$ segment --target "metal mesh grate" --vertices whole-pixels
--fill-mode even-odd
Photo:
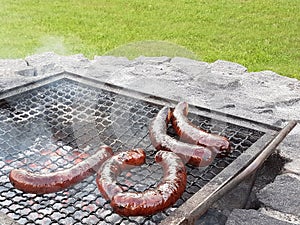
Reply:
[[[144,148],[147,153],[147,164],[123,172],[119,178],[119,183],[130,190],[141,191],[153,187],[158,183],[162,175],[161,169],[154,161],[155,150],[151,145],[148,135],[148,124],[160,109],[159,105],[96,88],[67,79],[63,79],[29,91],[1,100],[0,105],[0,210],[21,224],[157,224],[195,193],[217,174],[260,138],[265,133],[255,130],[193,114],[189,115],[190,119],[197,125],[208,131],[227,136],[230,140],[234,151],[228,157],[215,159],[213,164],[204,169],[187,166],[188,170],[188,184],[185,192],[175,205],[165,211],[149,217],[122,217],[112,211],[109,203],[103,199],[97,188],[94,175],[69,189],[56,193],[38,196],[33,194],[27,194],[13,188],[7,176],[12,168],[25,168],[32,171],[48,172],[70,167],[92,154],[98,146],[105,144],[110,145],[114,151],[121,151],[136,147]],[[169,129],[170,135],[173,135],[173,130]]]

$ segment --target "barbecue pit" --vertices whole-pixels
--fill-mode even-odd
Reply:
[[[66,190],[57,193],[42,195],[27,194],[17,190],[9,183],[8,174],[12,168],[25,168],[31,171],[50,172],[69,167],[83,160],[94,152],[98,146],[105,144],[111,146],[115,152],[127,150],[136,147],[144,148],[147,153],[147,161],[145,165],[123,172],[119,178],[119,183],[129,190],[138,191],[143,191],[156,185],[162,177],[162,170],[154,161],[155,150],[148,137],[148,126],[150,121],[163,105],[175,106],[176,101],[146,94],[66,72],[63,72],[20,87],[3,92],[0,97],[0,211],[4,213],[20,224],[162,224],[166,220],[176,222],[181,215],[174,217],[174,213],[184,210],[188,216],[186,203],[200,201],[199,192],[203,196],[210,196],[213,192],[221,187],[245,168],[265,149],[272,140],[282,140],[281,128],[234,116],[196,106],[191,106],[189,117],[192,122],[205,130],[228,137],[231,143],[233,152],[224,158],[216,158],[212,164],[205,168],[196,168],[187,165],[188,181],[186,190],[180,199],[170,208],[160,213],[146,217],[123,217],[113,212],[108,202],[104,200],[97,188],[94,176],[89,177],[82,182]],[[174,131],[170,127],[169,134],[175,137]],[[190,214],[193,218],[198,215]]]

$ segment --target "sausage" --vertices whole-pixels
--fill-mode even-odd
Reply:
[[[179,102],[176,106],[172,112],[171,119],[172,125],[176,132],[180,137],[181,140],[193,144],[201,145],[209,147],[209,149],[218,153],[224,150],[228,152],[230,151],[230,144],[229,140],[225,137],[214,134],[209,133],[199,128],[189,121],[187,117],[188,113],[188,103],[184,102]]]
[[[144,164],[145,162],[146,155],[143,149],[132,149],[132,150],[121,152],[116,154],[106,161],[103,164],[100,168],[97,174],[96,180],[97,186],[103,197],[107,200],[112,200],[112,197],[118,193],[124,191],[122,187],[117,184],[117,179],[118,175],[120,175],[123,170],[127,170],[133,166],[138,166]]]
[[[143,192],[120,192],[113,196],[112,200],[110,204],[115,212],[121,215],[128,216],[146,216],[154,214],[167,208],[174,204],[181,196],[186,188],[187,178],[185,165],[179,156],[172,152],[162,151],[157,152],[155,157],[155,161],[161,165],[164,171],[163,180],[153,189],[149,189]]]
[[[217,152],[215,153],[220,154],[223,152],[230,152],[230,144],[227,138],[219,135],[209,133],[203,130],[191,123],[187,117],[188,111],[188,103],[184,102],[181,102],[177,104],[172,113],[171,120],[173,127],[178,135],[180,136],[180,140],[184,141],[188,143],[199,145],[206,146],[212,151]]]
[[[105,160],[113,155],[113,152],[111,148],[107,146],[101,146],[96,153],[83,161],[67,169],[55,172],[44,174],[34,173],[27,171],[23,169],[14,169],[10,172],[9,177],[10,181],[14,187],[22,191],[27,193],[40,194],[45,194],[50,193],[57,192],[70,187],[81,181],[96,172]]]
[[[158,150],[162,150],[171,151],[179,155],[185,163],[188,163],[194,166],[201,167],[207,166],[214,160],[216,153],[209,150],[207,147],[194,145],[182,142],[173,138],[167,134],[167,126],[171,118],[171,110],[166,106],[160,110],[156,116],[151,122],[149,128],[149,133],[150,139],[154,147]]]

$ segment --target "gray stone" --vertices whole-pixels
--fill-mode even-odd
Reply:
[[[265,206],[281,212],[292,214],[296,216],[300,216],[300,197],[299,199],[300,193],[300,180],[295,177],[286,174],[284,175],[277,176],[273,183],[269,184],[257,193],[258,200],[263,203]]]
[[[26,61],[25,61],[22,59],[0,59],[0,67],[11,68],[16,66],[17,67],[22,66],[20,67],[27,66]]]
[[[300,217],[298,217],[294,215],[286,213],[283,213],[279,211],[271,209],[272,208],[260,208],[258,211],[266,215],[276,219],[279,220],[291,223],[297,224],[299,225],[300,223]]]
[[[222,214],[219,210],[215,209],[211,208],[213,209],[210,209],[193,224],[196,225],[225,225],[227,218],[226,216]]]
[[[209,96],[209,100],[205,104],[210,108],[215,108],[236,115],[244,115],[247,117],[257,118],[258,121],[274,121],[271,123],[276,123],[280,119],[299,119],[299,114],[295,113],[295,112],[300,110],[300,91],[293,87],[297,87],[299,81],[294,79],[288,78],[283,79],[282,77],[273,73],[252,74],[248,73],[242,74],[233,74],[231,75],[212,72],[210,73],[198,75],[197,84],[193,84],[193,88],[197,90],[201,97]],[[226,106],[231,106],[235,105],[235,108]]]
[[[55,54],[57,53],[49,52],[45,52],[47,53],[38,54],[26,57],[26,60],[30,66],[32,66],[36,69],[36,73],[39,75],[48,75],[57,73],[65,71],[77,73],[81,74],[85,74],[86,72],[87,67],[90,65],[90,61],[81,54],[74,55],[70,56],[62,56]]]
[[[284,172],[287,173],[298,174],[296,175],[300,176],[300,161],[299,157],[292,159],[291,161],[285,164],[284,168]]]
[[[163,94],[168,96],[169,94],[173,96],[174,91],[181,93],[179,89],[186,89],[189,83],[193,78],[168,62],[164,63],[157,63],[161,61],[163,62],[166,61],[164,57],[160,57],[154,58],[153,57],[148,60],[144,59],[142,60],[139,58],[130,62],[130,64],[123,66],[119,66],[112,68],[111,66],[107,66],[103,67],[103,65],[98,66],[99,69],[97,70],[99,75],[95,76],[98,77],[102,80],[105,79],[105,81],[113,83],[117,85],[134,89],[136,88],[140,91],[145,92],[150,94],[159,95]],[[93,68],[93,71],[89,71],[89,74],[92,74],[94,77],[97,72]],[[173,93],[167,93],[164,87],[165,87]],[[103,76],[98,72],[101,71],[102,75]],[[95,64],[94,68],[96,68]],[[150,92],[146,91],[150,90]]]
[[[0,76],[9,76],[14,75],[29,76],[33,76],[35,75],[35,71],[33,67],[32,66],[28,66],[26,61],[22,59],[0,59]]]
[[[46,53],[32,55],[25,58],[28,64],[34,67],[37,75],[47,75],[57,73],[64,71],[63,67],[62,67],[59,65],[58,64],[60,56],[52,52],[44,52]]]
[[[292,173],[297,174],[300,176],[300,155],[298,151],[294,151],[299,149],[300,143],[300,125],[299,123],[283,141],[280,145],[279,148],[282,156],[288,159],[290,161],[284,165],[284,172]]]
[[[83,56],[85,55],[81,54],[77,54],[75,55],[65,56],[61,56],[58,64],[63,67],[66,71],[73,72],[77,73],[75,72],[81,73],[85,71],[89,67],[91,63],[90,60]]]
[[[216,202],[214,203],[212,207],[222,210],[223,214],[228,216],[228,215],[233,209],[238,208],[243,208],[247,205],[248,198],[251,192],[254,179],[255,179],[254,175],[248,177],[244,180],[238,185],[231,190],[225,195]]]
[[[93,61],[86,74],[108,82],[114,83],[118,85],[137,89],[141,91],[150,90],[153,95],[169,97],[174,97],[175,90],[179,97],[174,100],[180,100],[184,99],[188,102],[235,115],[242,115],[248,118],[273,124],[280,124],[283,119],[299,119],[299,115],[293,112],[300,111],[300,85],[298,80],[293,79],[280,76],[274,72],[266,71],[252,73],[248,73],[246,68],[238,64],[219,60],[211,64],[206,63],[184,58],[176,57],[168,61],[168,57],[140,57],[131,61],[126,60],[126,58],[106,56],[97,58]],[[112,59],[112,65],[108,62]],[[166,90],[162,87],[167,86]],[[160,84],[156,86],[153,84]]]
[[[12,88],[22,85],[27,84],[25,83],[31,82],[37,79],[39,79],[39,77],[35,76],[35,72],[34,68],[29,66],[25,66],[26,62],[23,60],[0,60],[0,92]]]
[[[175,64],[181,67],[182,66],[186,65],[191,66],[206,67],[210,68],[210,64],[209,63],[200,61],[187,58],[179,57],[175,57],[170,60],[170,63]]]
[[[244,83],[243,88],[243,92],[248,94],[249,98],[254,98],[258,100],[259,104],[253,105],[252,111],[260,114],[268,112],[273,115],[277,115],[282,118],[287,119],[299,119],[299,114],[295,113],[300,107],[300,91],[298,90],[299,80],[283,77],[273,72],[267,71],[263,71],[261,72],[251,73],[240,81]]]
[[[226,225],[273,225],[292,225],[293,223],[282,221],[276,219],[268,216],[255,210],[249,209],[251,210],[236,209],[234,210],[233,210],[228,219],[226,223]]]
[[[129,60],[125,57],[106,56],[95,56],[93,62],[102,65],[121,66],[125,66],[129,64],[130,62],[130,60]]]
[[[266,71],[251,73],[246,72],[246,68],[238,64],[219,60],[212,64],[206,63],[184,58],[176,57],[168,61],[168,57],[140,57],[134,60],[130,61],[122,57],[102,56],[104,57],[95,57],[87,71],[86,75],[95,77],[103,81],[112,83],[148,93],[154,95],[168,97],[178,101],[183,100],[205,107],[231,114],[271,124],[282,125],[283,119],[299,119],[299,116],[293,112],[300,110],[300,90],[300,82],[297,80],[280,76],[274,72]],[[219,72],[224,70],[228,72]]]
[[[247,68],[237,63],[222,60],[218,60],[211,64],[211,70],[218,73],[231,75],[232,74],[242,74],[246,72],[247,72]]]
[[[195,80],[198,75],[210,73],[210,68],[209,63],[203,62],[198,61],[190,59],[179,57],[175,57],[171,59],[170,64],[174,65],[175,66],[179,69],[183,71],[190,76],[195,77]]]
[[[288,159],[289,154],[291,156],[290,159],[296,158],[299,157],[299,154],[293,150],[300,146],[300,126],[299,122],[296,126],[289,134],[279,146],[282,151],[284,157],[285,155]]]
[[[128,60],[128,59],[124,57],[106,56],[95,56],[90,65],[87,69],[85,73],[86,76],[94,77],[102,81],[106,82],[110,80],[112,75],[113,76],[119,76],[121,80],[123,76],[120,75],[120,71],[126,67],[132,62]]]
[[[21,59],[0,59],[0,68],[7,69],[11,69],[20,68],[20,67],[22,68],[27,66],[27,64],[25,60]]]
[[[164,62],[168,62],[172,59],[169,57],[164,56],[160,57],[149,57],[141,56],[133,60],[133,63],[142,64],[144,63],[149,64],[149,63],[152,64],[157,64],[155,65],[166,63]]]

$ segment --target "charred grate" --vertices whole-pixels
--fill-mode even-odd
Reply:
[[[116,151],[121,151],[136,147],[143,147],[147,153],[147,164],[122,173],[119,179],[120,184],[131,190],[142,191],[157,184],[162,176],[162,172],[159,166],[154,163],[155,150],[151,145],[148,135],[148,123],[156,114],[161,106],[152,102],[120,94],[116,92],[88,85],[71,79],[63,78],[9,97],[2,99],[0,105],[0,210],[21,224],[157,224],[203,187],[208,182],[263,136],[265,132],[192,113],[188,116],[194,123],[206,130],[226,136],[230,139],[234,151],[228,157],[216,159],[213,164],[203,169],[195,168],[188,166],[188,184],[185,192],[175,205],[165,211],[152,216],[144,217],[122,217],[112,211],[108,202],[103,199],[96,186],[95,177],[90,177],[71,188],[57,193],[38,196],[33,194],[27,194],[13,188],[8,179],[8,174],[12,168],[25,168],[32,171],[47,172],[69,167],[73,164],[79,162],[94,152],[97,147],[103,144],[109,145]],[[172,136],[172,130],[169,131]]]

